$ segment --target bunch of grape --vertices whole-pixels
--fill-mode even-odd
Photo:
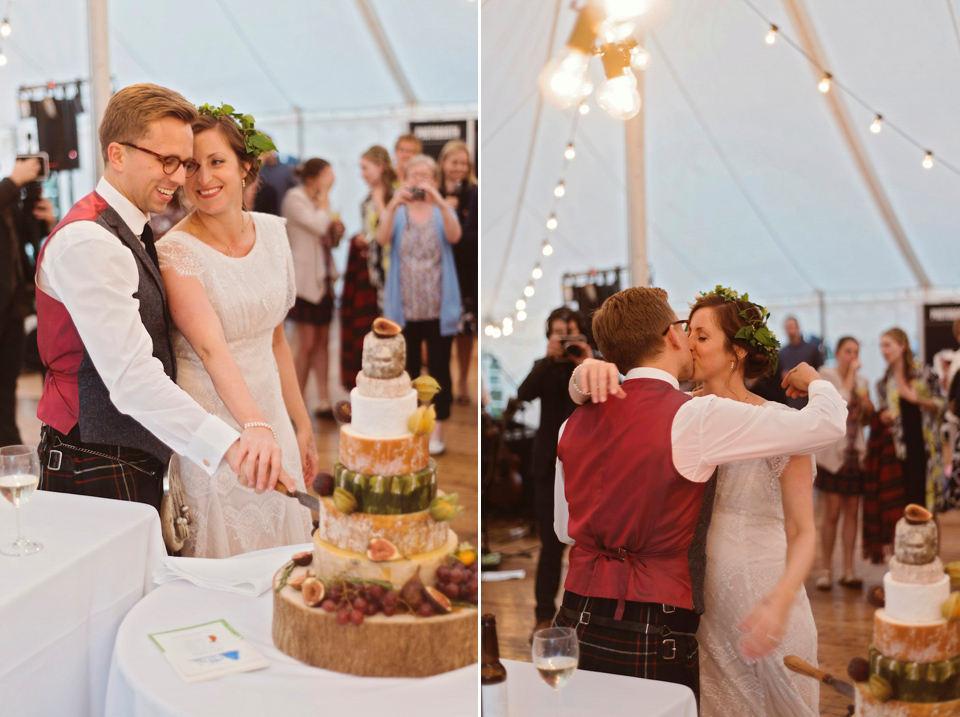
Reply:
[[[350,623],[360,626],[366,616],[371,616],[381,612],[387,616],[394,615],[401,606],[397,591],[387,589],[380,584],[356,582],[337,583],[331,585],[320,607],[327,612],[336,613],[336,621],[340,624]]]
[[[457,600],[474,604],[478,604],[478,594],[479,570],[478,561],[474,560],[467,565],[454,557],[449,563],[438,568],[436,574],[437,579],[436,588],[452,600]]]

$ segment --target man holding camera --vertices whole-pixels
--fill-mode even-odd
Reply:
[[[45,222],[47,233],[55,221],[52,204],[44,198],[38,198],[30,209],[20,202],[22,188],[40,177],[42,167],[39,158],[17,159],[12,173],[0,182],[0,445],[13,445],[22,443],[16,420],[16,386],[21,366],[24,343],[24,319],[34,312],[31,281],[24,265],[23,242],[31,239],[27,236],[21,236],[23,229],[29,227],[31,222]]]
[[[517,400],[524,401],[540,400],[540,424],[533,446],[532,472],[535,484],[536,518],[539,528],[541,547],[535,583],[536,607],[536,623],[533,631],[551,626],[556,610],[556,596],[559,590],[564,544],[557,539],[553,529],[555,469],[559,429],[576,407],[568,393],[568,383],[575,367],[592,356],[592,351],[581,331],[586,322],[579,312],[562,307],[551,312],[546,323],[547,349],[545,357],[537,361],[518,389]]]

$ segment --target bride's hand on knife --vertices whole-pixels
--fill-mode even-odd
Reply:
[[[307,430],[297,433],[297,440],[301,458],[301,464],[305,485],[310,486],[314,477],[317,473],[319,465],[319,460],[312,430],[312,426]]]
[[[779,608],[771,599],[767,598],[760,602],[737,627],[745,635],[740,639],[739,647],[742,657],[748,661],[763,658],[778,647],[785,630],[787,611]]]

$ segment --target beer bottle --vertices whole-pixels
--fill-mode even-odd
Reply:
[[[495,615],[487,613],[483,615],[481,621],[482,630],[481,639],[481,717],[507,717],[508,711],[506,685],[507,673],[499,658],[499,649],[496,630]]]

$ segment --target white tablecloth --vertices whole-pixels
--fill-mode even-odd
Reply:
[[[165,557],[158,514],[151,506],[128,502],[40,491],[21,507],[24,536],[44,544],[42,552],[18,559],[0,554],[0,714],[19,717],[94,716],[103,714],[109,665],[117,631],[126,613],[152,586],[152,573]],[[0,499],[0,544],[12,543],[16,537],[15,509],[6,501]]]
[[[578,670],[560,691],[560,717],[697,717],[696,704],[693,692],[687,687],[671,683]],[[556,702],[553,689],[543,682],[532,663],[509,660],[501,660],[507,670],[508,700],[510,717],[554,717]]]
[[[446,717],[477,714],[478,665],[424,679],[386,678],[362,678],[310,667],[278,651],[272,641],[272,589],[258,597],[202,588],[180,579],[159,586],[130,611],[119,630],[110,675],[106,714],[112,717],[208,716],[217,715],[264,717],[275,715],[386,715],[425,717]],[[271,662],[268,669],[230,675],[211,681],[185,685],[147,635],[151,633],[190,626],[223,618]],[[295,550],[295,545],[276,549],[275,573]]]

